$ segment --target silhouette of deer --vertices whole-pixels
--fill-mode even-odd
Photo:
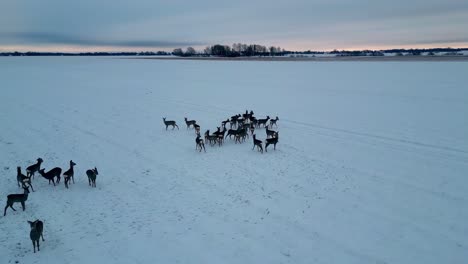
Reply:
[[[34,253],[36,253],[36,243],[38,251],[40,251],[40,246],[39,242],[41,237],[42,237],[42,241],[45,241],[43,237],[43,222],[39,220],[35,220],[34,222],[30,221],[27,222],[30,224],[31,229],[30,233],[30,237],[32,241],[34,250]]]
[[[177,124],[176,125],[176,121],[171,121],[173,120],[166,121],[166,118],[163,118],[163,121],[166,127],[166,131],[168,127],[168,126],[172,126],[174,131],[175,127],[177,127],[179,131],[179,128]]]
[[[270,127],[272,128],[274,124],[277,128],[277,122],[279,119],[277,115],[275,119],[271,119],[270,122]]]
[[[187,129],[191,128],[189,127],[192,126],[193,128],[196,123],[196,121],[194,120],[188,120],[185,116],[184,120],[185,118],[185,122],[187,126]]]
[[[254,133],[253,138],[253,142],[254,144],[252,150],[256,147],[258,148],[256,149],[262,153],[263,153],[262,141],[257,139],[256,140],[256,136]]]
[[[276,132],[274,136],[271,138],[266,139],[265,148],[265,152],[267,152],[267,147],[272,144],[274,145],[274,150],[276,150],[276,145],[278,142],[279,136],[279,132]]]
[[[34,192],[33,185],[32,187],[31,180],[31,176],[29,176],[29,177],[21,173],[21,167],[17,167],[17,179],[18,187],[23,187],[23,188],[29,186],[30,186],[33,192]],[[20,182],[21,182],[21,186],[20,186]]]
[[[96,176],[98,175],[98,171],[96,167],[94,169],[90,169],[86,171],[87,177],[88,177],[89,185],[92,187],[96,187]]]
[[[45,179],[49,180],[49,185],[51,181],[52,181],[55,187],[55,182],[54,178],[57,177],[57,185],[60,181],[60,177],[62,170],[61,168],[57,167],[55,167],[46,173],[44,169],[39,170],[39,172]]]
[[[255,131],[255,127],[254,123],[251,123],[250,126],[250,134],[253,135]]]
[[[29,166],[26,169],[27,176],[31,177],[34,179],[35,172],[38,172],[40,169],[41,163],[44,161],[40,158],[38,158],[37,161],[37,163]]]
[[[198,136],[200,133],[200,126],[199,125],[195,123],[193,126],[195,130],[195,132]]]
[[[63,173],[65,186],[68,190],[68,184],[71,178],[73,181],[74,184],[74,171],[73,166],[77,164],[70,160],[70,168],[68,170]]]
[[[196,144],[196,149],[197,151],[199,147],[200,150],[199,151],[200,153],[203,147],[204,152],[206,152],[206,151],[203,139],[199,136],[201,135],[198,135],[195,140]]]
[[[268,127],[265,127],[265,131],[266,131],[267,138],[272,137],[277,133],[277,132],[273,130],[269,130]]]
[[[258,119],[257,126],[260,127],[261,125],[266,126],[267,123],[270,118],[268,115],[266,119]]]
[[[17,210],[13,208],[13,204],[16,203],[21,203],[23,211],[25,210],[25,201],[28,199],[29,189],[26,185],[24,188],[23,186],[24,192],[23,194],[11,194],[7,196],[7,201],[6,205],[4,209],[4,216],[6,216],[6,211],[8,207],[15,211]]]

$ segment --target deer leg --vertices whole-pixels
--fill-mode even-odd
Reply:
[[[42,241],[45,241],[43,235],[43,233],[41,233]]]
[[[6,211],[9,205],[7,204],[4,209],[4,216],[6,216]]]
[[[8,206],[15,211],[17,210],[13,208],[12,204]]]
[[[75,183],[74,180],[74,174],[72,177],[73,185]]]
[[[30,185],[32,190],[34,193],[34,189],[31,182],[29,182],[29,187]]]
[[[23,211],[25,211],[25,202],[24,201],[22,202],[21,203]]]
[[[268,142],[265,146],[265,152],[267,152],[267,148],[269,144]]]
[[[34,240],[32,240],[33,245],[34,253],[36,253],[36,245]]]
[[[40,244],[39,240],[40,242],[39,238],[37,241],[37,246],[39,252],[40,250]]]

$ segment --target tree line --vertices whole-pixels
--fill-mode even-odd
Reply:
[[[188,57],[195,56],[212,56],[225,57],[258,56],[283,56],[288,52],[280,47],[271,46],[269,47],[257,44],[248,44],[236,43],[231,46],[227,45],[216,44],[212,46],[208,46],[201,51],[196,51],[193,47],[189,47],[184,51],[183,49],[179,48],[173,50],[172,54],[176,56]]]

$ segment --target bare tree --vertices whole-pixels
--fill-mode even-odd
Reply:
[[[197,53],[195,49],[192,47],[188,47],[185,53],[186,56],[192,56],[196,54]]]
[[[183,50],[181,48],[177,48],[173,50],[172,54],[176,56],[183,56],[184,54]]]

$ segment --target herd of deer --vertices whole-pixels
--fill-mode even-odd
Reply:
[[[56,167],[45,173],[45,169],[41,169],[41,165],[43,161],[42,158],[38,158],[36,163],[26,168],[26,175],[22,174],[21,167],[17,167],[17,181],[18,187],[23,187],[24,193],[20,194],[11,194],[7,196],[7,201],[4,211],[4,217],[9,206],[14,212],[16,209],[12,206],[16,203],[20,203],[24,212],[25,208],[25,203],[28,199],[29,192],[29,186],[34,193],[32,181],[36,172],[37,172],[55,186],[56,183],[61,183],[61,174],[64,178],[65,188],[69,188],[70,179],[74,184],[74,166],[77,164],[70,160],[70,168],[62,174],[62,169],[58,167]],[[28,221],[31,227],[30,236],[33,244],[34,254],[36,251],[36,243],[38,251],[40,251],[39,244],[39,238],[42,237],[42,241],[44,241],[43,234],[43,222],[39,220],[32,221]],[[96,166],[94,169],[90,169],[86,171],[88,182],[91,187],[96,187],[96,177],[98,173]]]
[[[206,142],[213,146],[217,145],[222,146],[224,142],[228,137],[232,140],[234,138],[235,144],[245,142],[246,138],[249,138],[249,132],[253,139],[253,146],[252,150],[256,148],[259,152],[263,153],[263,142],[256,138],[255,129],[261,128],[265,128],[266,135],[265,144],[265,149],[266,153],[269,145],[273,145],[275,151],[277,142],[278,144],[279,135],[279,131],[272,130],[273,126],[278,127],[277,122],[279,118],[272,119],[268,116],[263,119],[257,119],[254,115],[253,111],[248,112],[247,109],[244,114],[237,114],[221,122],[221,126],[216,128],[218,129],[210,135],[210,130],[207,130],[204,134],[204,140],[200,134],[200,127],[195,120],[189,120],[185,117],[185,121],[187,129],[194,128],[196,135],[195,141],[196,145],[196,150],[206,152],[205,143]],[[167,130],[170,125],[174,131],[175,127],[179,128],[175,121],[162,118]],[[229,129],[226,128],[229,123]]]

